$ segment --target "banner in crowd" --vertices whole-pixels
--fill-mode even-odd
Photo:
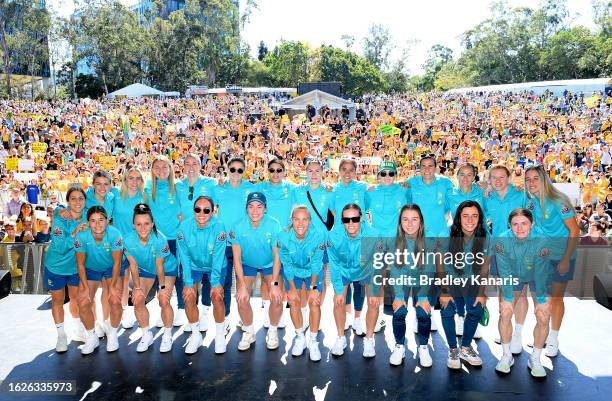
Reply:
[[[47,147],[46,143],[42,142],[34,142],[32,145],[32,152],[35,153],[42,153],[42,154],[46,153]]]

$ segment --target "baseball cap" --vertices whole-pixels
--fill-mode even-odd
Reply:
[[[267,201],[265,196],[263,193],[259,192],[253,192],[248,195],[246,204],[248,205],[253,202],[259,202],[263,204],[265,206],[267,205]]]
[[[380,164],[379,169],[379,173],[384,170],[389,170],[395,172],[397,172],[397,166],[395,162],[391,161],[384,161]]]

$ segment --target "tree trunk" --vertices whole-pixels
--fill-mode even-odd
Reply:
[[[2,44],[4,56],[4,66],[6,81],[6,85],[7,95],[8,99],[11,99],[11,86],[10,65],[10,61],[8,45],[6,39],[6,32],[3,26],[1,34]]]

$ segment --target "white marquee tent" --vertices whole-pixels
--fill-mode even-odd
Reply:
[[[114,98],[137,98],[146,96],[149,97],[165,97],[165,92],[161,91],[139,83],[133,84],[113,92],[106,97],[113,99]]]
[[[349,117],[352,121],[355,119],[356,107],[355,103],[319,90],[314,90],[284,102],[281,107],[288,110],[290,115],[305,112],[307,105],[311,105],[314,106],[318,113],[323,106],[327,106],[330,110],[335,111],[341,110],[345,105],[349,111]]]

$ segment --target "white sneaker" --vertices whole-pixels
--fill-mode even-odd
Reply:
[[[494,342],[497,344],[501,345],[501,338],[499,337],[495,337]]]
[[[244,351],[250,348],[251,344],[255,342],[256,341],[255,334],[244,331],[241,339],[238,345],[238,350],[240,351]]]
[[[282,313],[278,323],[277,325],[277,329],[285,329],[287,324],[285,320],[285,315],[284,310],[283,308],[283,313]]]
[[[107,352],[113,352],[119,349],[119,345],[117,333],[117,328],[113,328],[111,327],[109,331],[108,329],[107,336],[107,347],[106,345]]]
[[[514,363],[514,359],[513,359],[512,355],[502,355],[502,357],[496,366],[496,371],[506,374],[510,373],[512,367]]]
[[[464,317],[456,315],[455,320],[456,336],[462,336],[463,334],[464,323],[465,321]]]
[[[188,354],[192,354],[196,353],[198,349],[202,344],[203,339],[201,334],[199,331],[196,331],[192,332],[188,340],[187,344],[185,348],[185,353]]]
[[[140,341],[137,346],[137,352],[139,353],[146,352],[153,341],[153,335],[151,331],[147,330],[142,336]]]
[[[316,341],[311,341],[308,347],[309,351],[309,357],[311,361],[316,362],[320,361],[321,359],[321,355],[319,347],[319,343]]]
[[[99,340],[98,336],[94,333],[93,335],[89,335],[86,340],[85,344],[82,346],[81,350],[81,354],[83,355],[87,355],[92,353],[99,345]]]
[[[155,324],[156,327],[159,328],[163,328],[164,326],[163,319],[162,321],[161,315],[157,320]]]
[[[81,322],[77,320],[76,325],[73,326],[71,333],[71,339],[72,341],[81,342],[85,342],[87,337],[86,332]]]
[[[337,338],[333,347],[331,351],[332,355],[337,356],[342,356],[347,345],[346,337],[344,336],[340,336],[342,337],[337,337]]]
[[[243,333],[245,330],[245,326],[243,322],[241,321],[243,320],[239,320],[238,324],[237,325],[237,326]]]
[[[448,353],[447,366],[448,368],[453,369],[461,369],[461,362],[459,354],[460,354],[458,348],[450,348]]]
[[[521,354],[523,350],[522,340],[522,336],[519,334],[514,334],[511,339],[510,348],[511,354],[516,355]]]
[[[469,347],[461,347],[461,349],[459,355],[460,359],[462,359],[472,366],[482,366],[482,361],[481,359],[471,346]]]
[[[390,357],[389,361],[391,365],[398,366],[402,364],[405,356],[405,346],[401,344],[396,344],[394,349]]]
[[[480,328],[480,325],[477,325],[477,327],[473,337],[473,339],[481,339],[482,337],[482,332]]]
[[[227,344],[226,340],[224,335],[222,335],[216,334],[215,339],[215,354],[223,354],[226,352]]]
[[[295,357],[301,356],[303,353],[306,347],[306,342],[304,334],[300,334],[295,337],[294,346],[293,344],[292,351],[292,355]]]
[[[383,330],[386,326],[386,319],[385,321],[384,317],[380,316],[377,321],[374,330],[374,332],[377,333]]]
[[[228,318],[225,318],[224,321],[224,332],[226,336],[229,334],[230,330],[230,326]]]
[[[360,318],[355,318],[353,322],[352,327],[355,333],[355,335],[360,336],[366,335],[365,334],[365,332],[364,332],[362,319],[359,317]]]
[[[266,343],[268,350],[274,350],[278,348],[279,347],[279,343],[278,332],[275,330],[269,330],[266,336]]]
[[[178,309],[174,316],[173,326],[178,327],[182,326],[187,322],[185,313],[184,309]]]
[[[419,361],[420,365],[423,367],[431,367],[433,362],[429,352],[428,346],[426,345],[422,345],[418,347]]]
[[[207,312],[203,311],[200,315],[199,322],[199,331],[202,332],[206,332],[208,328],[208,316]]]
[[[364,338],[364,342],[363,357],[366,358],[370,358],[375,357],[376,352],[375,351],[375,340],[372,336],[372,338],[366,338],[368,337]]]
[[[535,361],[530,357],[528,361],[528,366],[530,370],[532,376],[536,378],[542,378],[547,376],[546,372],[540,361]]]
[[[552,340],[549,338],[546,343],[546,356],[551,357],[555,357],[558,355],[559,345],[559,341],[557,340]]]
[[[56,348],[55,348],[57,353],[61,353],[66,352],[68,348],[67,343],[68,343],[67,338],[67,336],[65,332],[64,332],[60,334],[58,332],[58,336],[56,344]]]
[[[163,334],[160,346],[160,353],[165,353],[171,351],[173,343],[172,335],[170,334]]]
[[[95,335],[99,338],[101,338],[105,337],[106,333],[106,325],[105,323],[101,323],[97,321],[95,322],[94,331]]]
[[[134,307],[126,307],[123,312],[121,322],[122,327],[127,330],[132,329],[135,323],[133,308]]]

